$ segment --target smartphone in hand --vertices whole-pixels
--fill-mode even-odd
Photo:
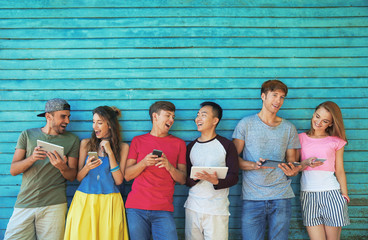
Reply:
[[[162,155],[162,152],[163,151],[154,149],[152,153],[152,155],[157,155],[159,159]]]
[[[98,160],[99,158],[97,152],[88,152],[88,156],[91,157],[93,157],[94,155],[95,159],[92,159],[92,162]]]

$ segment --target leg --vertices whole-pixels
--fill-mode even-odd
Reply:
[[[176,228],[176,226],[172,212],[164,211],[150,211],[150,217],[152,224],[152,236],[153,240],[177,240],[178,238]]]
[[[308,226],[306,227],[310,240],[326,240],[326,234],[324,225],[319,225],[317,226]]]
[[[36,239],[35,226],[34,221],[36,208],[14,208],[13,214],[12,215],[10,219],[5,233],[4,240],[11,239],[25,239],[34,240]]]
[[[188,240],[204,240],[203,233],[202,220],[201,220],[203,215],[191,210],[186,208],[185,211],[185,239]]]
[[[61,240],[64,238],[65,222],[66,215],[67,209],[67,203],[62,203],[64,204],[60,204],[44,207],[40,207],[36,214],[35,222],[37,239],[45,239],[56,240],[60,239]]]
[[[337,227],[325,226],[325,230],[327,238],[327,240],[340,240],[340,236],[342,228],[343,227]]]
[[[291,215],[291,199],[281,199],[279,200],[272,200],[268,201],[268,207],[267,205],[269,220],[268,218],[269,228],[269,239],[275,239],[279,240],[283,239],[287,240],[288,238],[289,230]]]
[[[150,239],[151,231],[151,223],[149,219],[148,218],[148,210],[135,209],[131,208],[127,208],[126,210],[128,227],[129,231],[129,239],[132,240],[148,240]]]
[[[228,238],[228,230],[229,216],[227,215],[213,215],[205,214],[204,219],[204,238],[207,240],[227,240]]]
[[[253,240],[264,239],[265,232],[266,228],[266,218],[265,205],[265,201],[253,201],[243,200],[242,219],[242,239]]]

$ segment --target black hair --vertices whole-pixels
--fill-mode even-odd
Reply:
[[[219,120],[218,124],[220,122],[222,118],[223,110],[220,105],[214,102],[206,101],[207,102],[203,102],[199,105],[202,107],[206,106],[210,106],[212,107],[212,111],[215,117],[217,117]]]

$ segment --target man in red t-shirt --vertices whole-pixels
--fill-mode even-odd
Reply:
[[[132,189],[128,196],[125,206],[126,206],[127,217],[130,239],[133,240],[149,240],[152,232],[153,239],[177,239],[176,227],[173,216],[173,198],[175,182],[184,184],[186,180],[186,146],[184,141],[168,133],[174,122],[175,114],[175,106],[171,102],[163,101],[158,101],[151,105],[149,112],[152,123],[152,128],[150,133],[134,137],[131,143],[125,173],[125,178],[128,182],[133,179]],[[162,157],[152,153],[154,149],[162,151]]]

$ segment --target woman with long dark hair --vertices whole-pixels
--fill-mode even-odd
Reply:
[[[76,192],[70,207],[67,219],[65,235],[64,239],[120,239],[128,239],[128,233],[123,200],[117,186],[123,183],[126,160],[129,148],[128,144],[121,142],[120,125],[117,118],[121,115],[120,110],[114,107],[100,106],[93,110],[93,131],[90,139],[82,139],[80,147],[77,180],[81,182]]]

